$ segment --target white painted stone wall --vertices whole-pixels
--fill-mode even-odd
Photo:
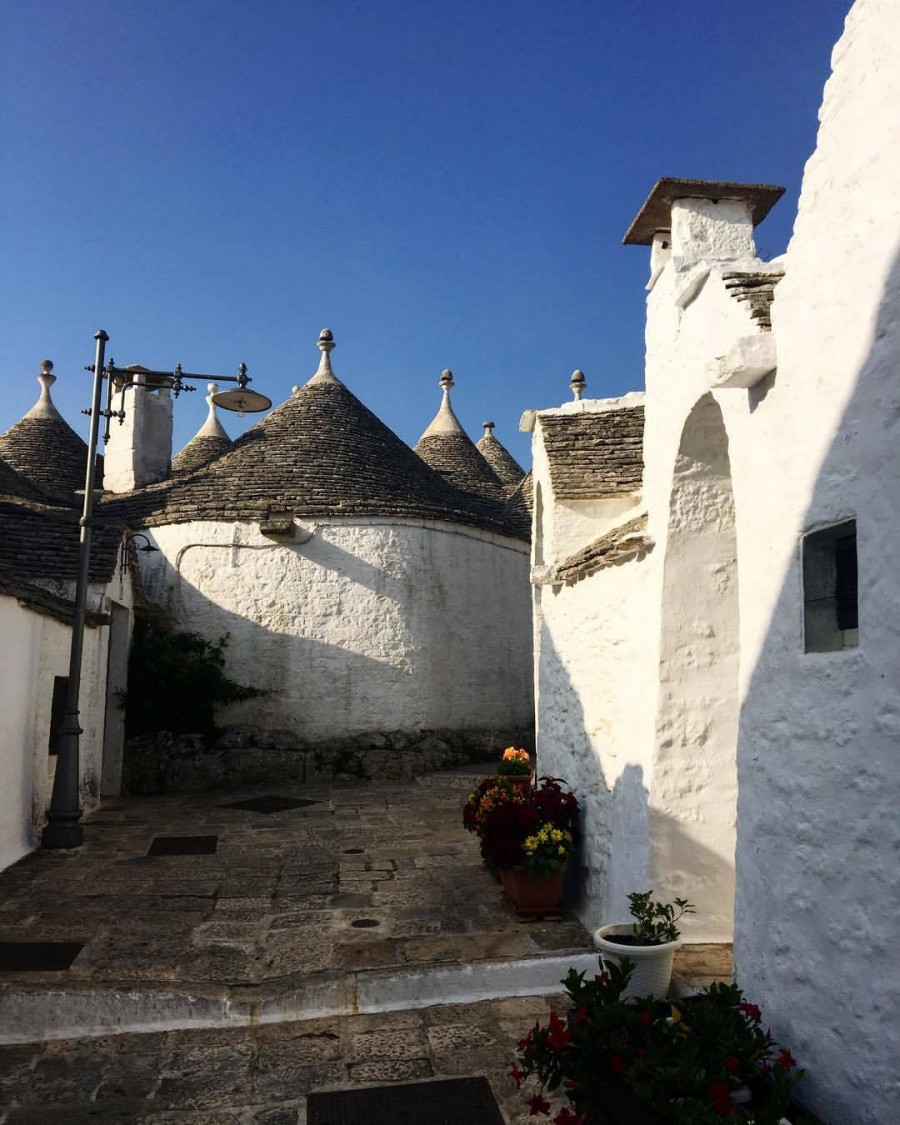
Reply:
[[[900,1101],[896,1021],[900,1000],[897,943],[900,920],[898,781],[900,777],[900,509],[900,56],[900,6],[892,0],[858,0],[833,55],[834,72],[826,87],[817,150],[807,165],[795,229],[772,313],[779,357],[776,383],[753,417],[766,436],[755,489],[746,489],[743,517],[755,534],[754,566],[745,568],[747,604],[755,607],[743,637],[745,692],[739,750],[738,890],[735,940],[737,972],[808,1070],[807,1095],[821,1115],[837,1122],[882,1123],[895,1119]],[[859,648],[829,653],[803,653],[799,533],[848,518],[857,519],[860,615]]]
[[[900,512],[900,383],[900,57],[900,6],[890,0],[857,0],[838,47],[822,110],[818,149],[807,165],[797,221],[772,310],[778,372],[747,389],[720,387],[721,359],[758,330],[721,281],[722,270],[768,268],[754,256],[740,207],[710,222],[710,201],[674,205],[680,253],[655,251],[648,304],[645,498],[654,548],[645,560],[600,573],[556,597],[541,588],[538,622],[553,633],[553,661],[542,638],[539,677],[539,759],[542,770],[567,763],[581,746],[581,776],[596,776],[595,701],[605,720],[631,726],[629,751],[649,797],[650,819],[640,802],[617,806],[630,823],[622,834],[664,892],[703,871],[703,855],[734,856],[736,880],[734,935],[737,979],[808,1072],[802,1096],[825,1119],[854,1124],[893,1121],[900,1098],[896,1062],[896,1012],[900,1003],[895,941],[900,924],[897,797],[900,730]],[[859,647],[831,653],[804,653],[801,550],[803,533],[849,519],[857,520],[860,575]],[[733,497],[735,559],[728,563],[726,503],[704,484],[682,491],[679,450],[697,404],[706,409],[705,433],[727,439],[725,459]],[[727,809],[737,780],[736,818],[710,815],[707,783],[688,776],[680,794],[663,784],[664,729],[673,714],[687,734],[678,753],[699,749]],[[617,805],[600,787],[591,819],[592,866],[609,884],[595,899],[615,903]],[[660,798],[697,848],[660,849],[651,825]],[[738,593],[738,619],[718,613],[728,601],[695,604],[700,580]],[[655,712],[651,731],[625,714],[625,701]],[[729,758],[727,730],[733,696],[740,710],[737,743]],[[680,598],[668,578],[685,548],[689,553]],[[684,928],[689,941],[728,936],[706,930],[700,916]],[[700,515],[697,545],[682,533]],[[545,490],[545,523],[555,515]],[[677,753],[666,767],[677,778]],[[697,238],[696,254],[683,238]]]
[[[15,598],[0,597],[0,713],[4,717],[0,727],[0,870],[37,847],[51,795],[56,760],[48,752],[54,677],[68,674],[71,629],[54,618],[25,609]],[[106,670],[106,627],[85,630],[81,719],[80,793],[82,806],[87,812],[96,805],[100,777]]]
[[[109,441],[104,450],[104,489],[116,493],[126,492],[165,479],[169,470],[172,451],[173,407],[171,391],[167,388],[149,385],[145,376],[137,375],[135,386],[125,392],[125,417],[121,423],[114,419],[111,428]],[[116,396],[115,402],[118,409],[119,400]]]
[[[582,805],[585,842],[583,861],[585,885],[579,912],[589,926],[628,915],[627,893],[645,887],[649,865],[648,805],[655,689],[646,700],[634,689],[650,677],[657,647],[652,638],[653,607],[635,596],[636,563],[610,567],[569,586],[544,581],[547,569],[642,510],[641,496],[556,502],[539,422],[543,414],[595,412],[636,404],[636,395],[620,400],[585,400],[539,414],[533,441],[535,496],[542,494],[544,513],[539,527],[536,520],[533,541],[538,772],[565,778]]]
[[[161,553],[141,556],[146,597],[170,611],[181,627],[214,639],[228,632],[227,671],[237,681],[271,689],[271,695],[230,706],[221,715],[222,722],[291,730],[308,741],[369,731],[445,728],[468,729],[528,725],[532,716],[532,665],[527,546],[519,541],[434,521],[336,520],[298,525],[296,538],[287,543],[266,538],[255,524],[195,523],[155,528],[151,533]]]

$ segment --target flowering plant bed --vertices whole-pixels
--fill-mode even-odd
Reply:
[[[532,1115],[552,1113],[547,1095],[561,1090],[572,1105],[555,1111],[554,1125],[714,1125],[726,1116],[760,1125],[776,1125],[787,1115],[792,1087],[799,1077],[789,1050],[778,1048],[767,1031],[762,1031],[760,1009],[745,1001],[736,985],[714,984],[704,992],[675,1004],[649,999],[622,1000],[633,966],[627,961],[620,966],[613,964],[591,981],[572,969],[564,983],[572,1005],[564,1017],[552,1012],[546,1026],[537,1023],[518,1044],[518,1054],[510,1073],[520,1088],[535,1089],[528,1102]]]

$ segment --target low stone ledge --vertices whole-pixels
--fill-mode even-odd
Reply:
[[[202,792],[218,788],[238,788],[259,783],[284,781],[377,780],[410,781],[423,774],[479,762],[495,761],[504,748],[512,744],[533,750],[533,732],[524,728],[455,730],[375,731],[315,741],[302,740],[290,731],[232,727],[211,741],[197,735],[174,735],[165,731],[131,738],[126,745],[123,773],[123,793],[137,795]]]

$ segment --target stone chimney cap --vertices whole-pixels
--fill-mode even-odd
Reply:
[[[482,423],[485,432],[484,437],[492,436],[492,431],[495,427],[495,423],[492,421],[486,421]]]
[[[627,245],[651,245],[655,233],[671,230],[671,209],[675,200],[688,198],[741,200],[749,204],[754,227],[761,222],[784,193],[785,188],[777,185],[741,183],[737,182],[672,178],[659,178],[623,238],[623,243]]]

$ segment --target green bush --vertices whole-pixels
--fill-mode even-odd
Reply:
[[[266,694],[264,690],[240,684],[230,679],[224,671],[228,634],[210,642],[198,634],[179,631],[160,618],[136,617],[129,657],[128,690],[123,693],[127,737],[164,730],[177,734],[198,733],[208,737],[216,734],[215,712],[218,705],[249,699]]]

